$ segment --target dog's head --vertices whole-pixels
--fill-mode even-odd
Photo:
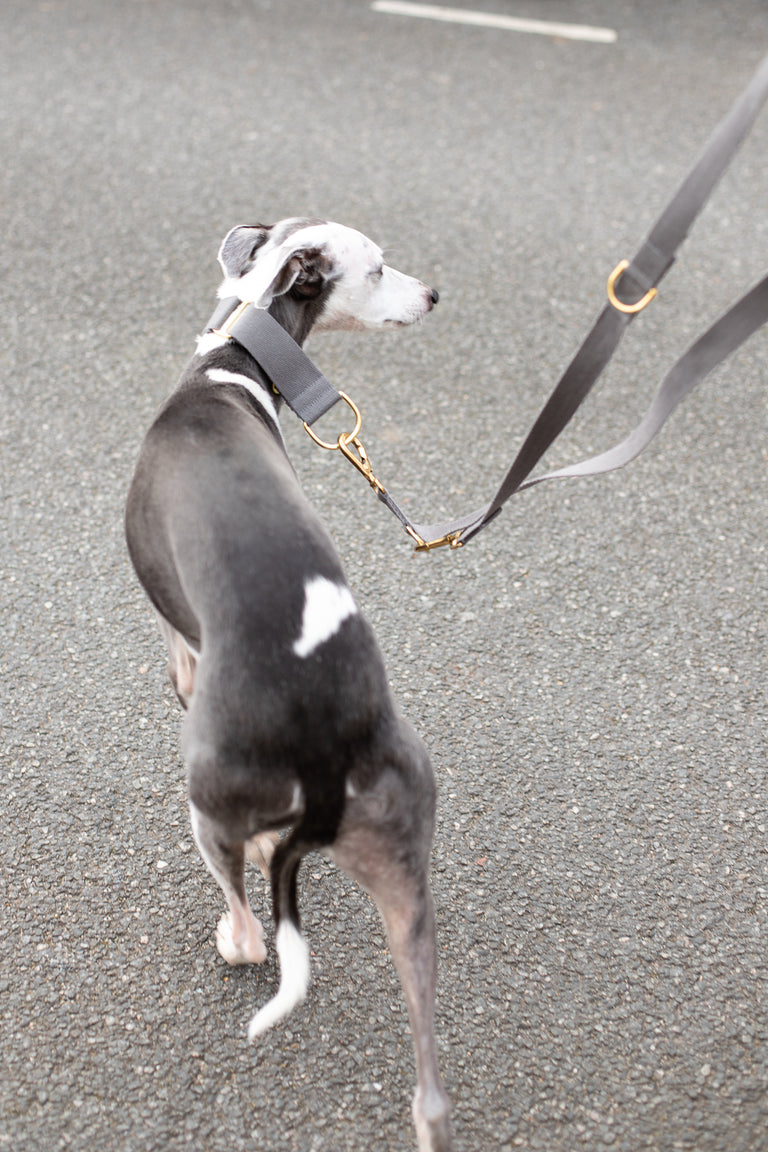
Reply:
[[[219,297],[235,296],[260,308],[271,308],[285,326],[302,340],[312,326],[316,330],[355,330],[406,326],[423,318],[439,299],[436,292],[419,281],[385,265],[380,248],[358,231],[332,222],[293,218],[271,225],[236,226],[226,235],[218,254],[226,278],[219,290]]]

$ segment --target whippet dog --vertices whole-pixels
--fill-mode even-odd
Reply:
[[[303,1000],[309,983],[309,951],[299,925],[296,876],[303,856],[320,849],[370,893],[380,910],[408,1006],[415,1047],[417,1082],[413,1110],[420,1152],[450,1152],[449,1107],[436,1062],[433,1021],[436,974],[434,914],[428,874],[435,810],[435,783],[426,750],[410,726],[396,711],[376,641],[345,580],[334,546],[304,495],[285,451],[278,421],[281,397],[249,351],[219,331],[206,331],[198,340],[196,353],[152,425],[141,449],[127,502],[126,529],[129,552],[140,581],[157,612],[169,651],[169,675],[185,711],[182,732],[193,834],[203,859],[222,889],[229,907],[216,930],[217,949],[229,964],[260,963],[266,956],[262,927],[249,906],[244,883],[244,859],[250,841],[269,858],[280,979],[277,994],[250,1020],[249,1040],[259,1036]],[[398,328],[421,320],[439,299],[435,290],[385,265],[380,248],[356,230],[330,222],[294,218],[269,226],[239,226],[227,233],[218,255],[225,277],[218,296],[266,309],[300,346],[310,331]],[[292,829],[278,841],[277,829]]]

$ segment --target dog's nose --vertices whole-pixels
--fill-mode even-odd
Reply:
[[[433,305],[438,303],[439,299],[439,292],[435,289],[431,289],[431,298]]]

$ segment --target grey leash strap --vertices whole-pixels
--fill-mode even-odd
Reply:
[[[415,525],[415,530],[427,540],[439,536],[451,537],[453,547],[465,543],[496,516],[510,496],[537,481],[525,483],[527,477],[552,443],[565,428],[602,373],[630,322],[656,294],[656,288],[674,261],[676,252],[755,120],[768,95],[768,54],[762,61],[748,85],[713,134],[702,155],[652,229],[632,262],[622,261],[608,281],[609,301],[549,398],[492,500],[480,511],[442,525]],[[710,338],[724,340],[722,322],[727,326],[729,313],[694,346],[702,345],[711,353]],[[728,351],[712,359],[711,366],[697,376],[691,387],[727,355]],[[662,391],[661,403],[668,401],[672,390]],[[630,455],[611,467],[619,467],[634,457]],[[683,359],[678,366],[688,367],[692,361]],[[592,473],[576,470],[570,475],[588,475]],[[748,334],[768,318],[764,316]],[[621,286],[623,299],[616,293]]]
[[[644,451],[682,401],[716,368],[768,321],[768,276],[766,276],[696,340],[666,375],[641,421],[622,442],[605,452],[572,465],[521,481],[511,490],[510,496],[548,480],[578,478],[601,475],[625,466]],[[458,547],[488,523],[501,509],[501,502],[495,511],[489,511],[490,505],[462,519],[440,524],[411,524],[411,528],[425,540],[440,540]]]
[[[768,320],[768,276],[749,292],[702,335],[667,374],[641,423],[618,445],[601,455],[531,479],[530,473],[575,414],[609,362],[629,324],[653,298],[695,220],[753,124],[768,95],[768,54],[711,138],[702,155],[652,229],[633,261],[622,261],[607,280],[608,302],[554,389],[491,501],[479,509],[447,522],[432,524],[413,522],[374,475],[359,436],[360,413],[346,394],[336,391],[284,329],[267,312],[234,299],[222,301],[207,327],[223,336],[235,339],[249,351],[318,444],[325,448],[340,449],[366,479],[422,551],[446,544],[459,548],[496,517],[510,496],[546,480],[596,475],[622,467],[643,451],[686,395]],[[309,427],[340,399],[344,399],[357,418],[353,432],[339,434],[337,443],[325,443]]]
[[[766,276],[689,348],[665,377],[643,418],[627,438],[610,450],[570,466],[527,480],[519,486],[519,492],[546,480],[594,476],[621,468],[639,455],[654,438],[680,403],[707,375],[768,321],[768,276]]]

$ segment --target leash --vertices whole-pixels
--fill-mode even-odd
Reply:
[[[768,320],[768,275],[716,321],[673,366],[660,385],[645,416],[627,438],[608,451],[565,468],[530,478],[530,473],[575,414],[608,364],[630,323],[654,298],[690,229],[756,119],[768,95],[768,55],[714,133],[699,160],[662,213],[632,260],[622,260],[607,279],[607,304],[553,390],[492,499],[483,507],[450,521],[433,524],[414,522],[399,506],[374,473],[359,434],[363,420],[358,409],[346,393],[336,391],[284,329],[266,311],[232,298],[221,302],[207,328],[241,343],[261,366],[316,443],[327,450],[340,450],[371,485],[379,499],[390,509],[416,544],[416,551],[428,551],[441,546],[462,547],[498,515],[511,496],[546,480],[599,475],[626,465],[646,448],[684,398],[711,372]],[[353,431],[340,433],[336,443],[320,440],[310,425],[341,399],[350,407],[355,421]]]

